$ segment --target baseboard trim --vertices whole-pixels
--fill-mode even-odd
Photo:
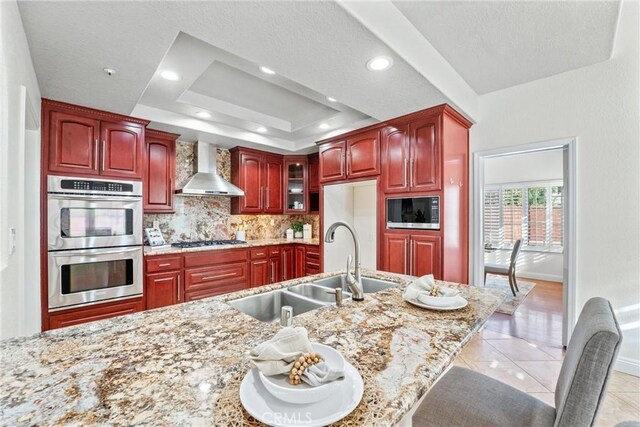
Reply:
[[[517,278],[530,279],[535,279],[547,281],[563,282],[562,276],[540,273],[534,273],[523,271],[525,272],[517,272]]]
[[[638,360],[620,356],[617,360],[614,366],[614,370],[638,377],[640,377],[640,361]]]

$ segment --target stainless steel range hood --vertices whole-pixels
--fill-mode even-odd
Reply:
[[[244,196],[244,191],[219,176],[217,172],[217,148],[215,145],[199,141],[197,144],[197,172],[189,178],[176,190],[176,194],[181,195],[194,195],[201,196],[205,195],[218,196]]]

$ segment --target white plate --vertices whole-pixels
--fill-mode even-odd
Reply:
[[[461,301],[457,304],[450,306],[445,307],[439,306],[434,306],[428,305],[416,300],[412,300],[406,299],[404,300],[416,306],[427,309],[439,311],[448,311],[457,310],[465,307],[468,305],[468,301],[461,297]]]
[[[247,412],[259,421],[274,426],[324,426],[338,421],[352,412],[359,404],[363,395],[363,380],[357,370],[349,363],[345,361],[345,377],[339,389],[325,400],[308,404],[298,405],[285,402],[274,397],[266,390],[259,377],[257,368],[253,368],[247,373],[240,386],[240,400]]]

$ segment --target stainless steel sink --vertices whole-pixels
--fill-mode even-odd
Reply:
[[[335,303],[336,299],[335,295],[328,293],[327,287],[322,286],[318,286],[311,283],[305,283],[303,284],[296,285],[288,288],[288,291],[304,296],[311,299],[325,303]],[[351,298],[351,294],[348,292],[343,292],[343,299]]]
[[[397,283],[383,280],[365,277],[362,277],[363,293],[374,293],[397,285]],[[341,288],[345,291],[349,291],[346,282],[346,274],[341,274],[343,275],[334,276],[312,282],[312,284],[333,289],[337,288]]]
[[[283,290],[277,290],[230,301],[229,305],[244,313],[264,322],[276,322],[280,321],[281,309],[284,306],[292,306],[294,316],[325,306],[325,304],[311,300]]]

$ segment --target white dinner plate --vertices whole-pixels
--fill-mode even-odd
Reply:
[[[324,426],[338,421],[352,412],[359,404],[363,395],[363,380],[357,370],[349,363],[345,361],[345,378],[341,383],[341,387],[327,398],[317,402],[302,405],[288,403],[277,399],[266,390],[259,377],[257,368],[252,368],[245,376],[240,386],[240,400],[247,412],[259,421],[272,426],[282,427],[299,426]]]
[[[444,307],[442,306],[433,306],[425,304],[417,300],[412,300],[406,299],[404,300],[416,306],[427,309],[431,310],[442,311],[448,311],[457,310],[465,307],[468,305],[468,301],[461,297],[461,301],[459,303],[449,306]]]

